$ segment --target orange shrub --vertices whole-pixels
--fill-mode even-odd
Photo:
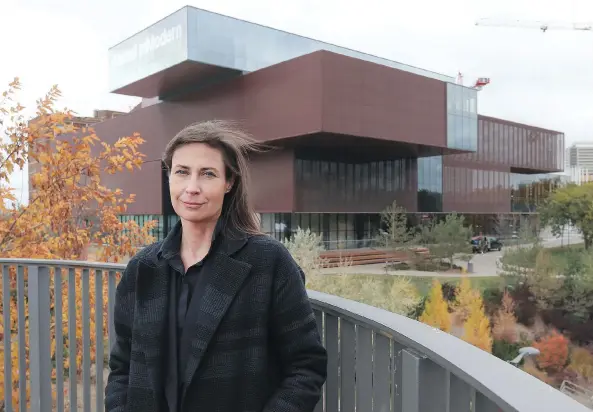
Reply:
[[[550,372],[558,372],[564,369],[567,363],[569,355],[569,339],[555,330],[548,335],[532,345],[540,350],[540,354],[537,358],[537,364],[540,369]]]
[[[505,291],[502,300],[501,306],[495,314],[493,318],[493,323],[492,334],[494,339],[511,343],[516,343],[518,339],[517,328],[517,320],[514,311],[515,304],[508,291]]]

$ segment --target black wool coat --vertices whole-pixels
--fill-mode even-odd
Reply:
[[[226,242],[209,257],[203,270],[208,272],[208,282],[199,305],[190,304],[199,311],[194,316],[195,322],[189,325],[192,338],[184,381],[185,387],[180,399],[181,412],[312,412],[319,401],[326,376],[327,354],[321,342],[315,318],[305,289],[303,273],[282,244],[268,236],[260,235]],[[172,278],[162,260],[157,257],[161,241],[142,250],[129,263],[117,288],[114,313],[116,340],[109,359],[110,372],[105,392],[105,412],[170,412],[165,393],[165,372],[168,313],[169,285]]]

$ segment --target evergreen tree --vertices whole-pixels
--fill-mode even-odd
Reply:
[[[430,290],[429,295],[426,301],[424,310],[419,319],[421,322],[449,333],[451,329],[451,318],[448,309],[448,305],[443,296],[441,283],[437,279],[433,279],[433,284]]]

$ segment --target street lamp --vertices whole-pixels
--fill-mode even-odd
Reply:
[[[539,356],[540,352],[537,348],[531,347],[523,347],[519,349],[519,355],[515,358],[513,360],[507,361],[517,367],[524,357],[535,356]]]

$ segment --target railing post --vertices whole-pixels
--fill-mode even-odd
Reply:
[[[30,346],[31,412],[48,412],[52,411],[51,355],[50,350],[50,279],[48,267],[28,266],[28,285],[30,328]]]
[[[19,399],[23,400],[27,399],[27,383],[26,374],[27,370],[26,361],[27,360],[26,353],[26,319],[27,315],[25,311],[25,297],[26,293],[25,280],[25,273],[23,265],[19,265],[17,268],[17,301],[18,343],[19,352],[18,357],[19,379]],[[19,405],[19,412],[26,412],[27,405],[25,401],[21,401]]]
[[[401,395],[402,403],[402,412],[420,412],[420,364],[422,357],[413,352],[411,349],[404,349],[401,354],[401,359],[402,371],[401,369],[402,383]]]
[[[10,394],[12,394],[12,348],[11,313],[10,267],[8,266],[3,266],[2,271],[2,288],[3,298],[2,302],[3,306],[3,322],[4,326],[3,328],[4,334],[3,338],[4,348],[4,392],[5,396],[4,403],[4,410],[7,412],[12,412],[12,400]]]

